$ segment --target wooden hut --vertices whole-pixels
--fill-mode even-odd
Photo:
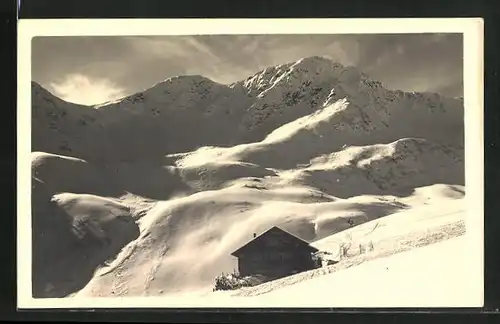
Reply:
[[[269,279],[273,279],[312,269],[316,267],[312,257],[318,250],[310,245],[305,241],[275,226],[258,236],[254,234],[254,238],[248,243],[232,253],[231,255],[238,258],[238,271],[241,276],[262,275]]]

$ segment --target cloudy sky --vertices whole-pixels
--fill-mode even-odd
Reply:
[[[95,104],[116,99],[145,89],[171,76],[187,74],[201,74],[221,83],[231,83],[245,78],[269,66],[295,61],[301,58],[315,55],[328,57],[345,65],[354,65],[374,79],[382,82],[387,88],[411,91],[430,91],[449,96],[462,96],[463,52],[461,34],[366,35],[255,35],[187,36],[37,37],[32,40],[32,79],[56,95],[68,101],[85,104]]]

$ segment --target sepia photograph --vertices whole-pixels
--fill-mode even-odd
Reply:
[[[19,41],[18,176],[19,203],[18,214],[18,306],[27,308],[82,307],[463,307],[482,306],[483,298],[482,23],[477,19],[318,19],[307,22],[292,19],[256,20],[198,19],[145,21],[21,21]]]

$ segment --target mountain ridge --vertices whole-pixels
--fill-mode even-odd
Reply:
[[[355,68],[347,68],[327,59],[314,57],[263,70],[255,75],[264,74],[271,70],[282,71],[286,76],[254,95],[245,93],[254,86],[248,83],[249,89],[245,87],[244,80],[228,85],[219,84],[203,76],[189,76],[169,78],[145,90],[105,105],[89,106],[72,104],[58,98],[33,81],[32,86],[33,94],[32,98],[34,119],[33,150],[73,156],[91,160],[132,160],[136,157],[157,157],[164,154],[187,152],[202,146],[229,146],[260,141],[277,128],[343,98],[348,100],[354,115],[364,118],[368,105],[374,113],[384,114],[388,107],[405,106],[407,111],[428,110],[434,105],[437,113],[442,109],[453,110],[450,122],[459,125],[463,123],[462,101],[443,97],[436,94],[424,94],[387,90],[377,81],[371,81]],[[126,147],[119,144],[121,138],[128,138]],[[101,156],[103,151],[115,151],[105,157]],[[279,77],[269,75],[267,82]],[[336,75],[330,71],[344,71]],[[70,142],[75,142],[72,147],[68,147]],[[221,123],[221,118],[228,122]]]

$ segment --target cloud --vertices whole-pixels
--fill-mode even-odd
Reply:
[[[101,103],[118,99],[125,96],[124,90],[106,79],[91,79],[85,75],[77,74],[69,74],[59,83],[50,83],[50,87],[54,94],[63,99],[70,102],[91,105]]]

